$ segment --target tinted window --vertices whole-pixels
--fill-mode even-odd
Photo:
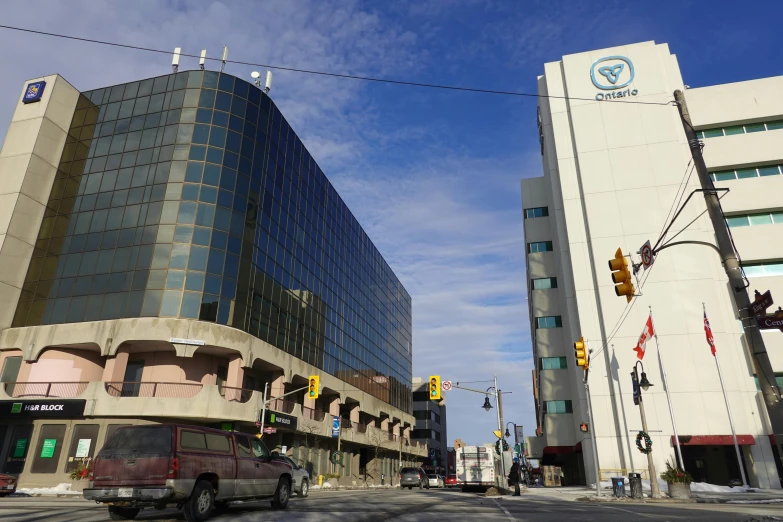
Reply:
[[[197,432],[186,430],[182,430],[180,434],[180,445],[182,448],[203,450],[207,449],[205,434],[202,432]]]
[[[237,446],[237,451],[238,457],[243,458],[250,458],[252,457],[249,439],[247,437],[243,436],[236,435],[235,438]]]
[[[172,432],[170,426],[155,426],[153,427],[141,427],[119,428],[114,434],[105,444],[100,453],[103,454],[122,454],[135,452],[154,453],[166,454],[171,452],[171,440]]]
[[[230,442],[228,437],[223,435],[210,433],[205,434],[207,449],[211,451],[215,451],[229,453],[231,450]]]

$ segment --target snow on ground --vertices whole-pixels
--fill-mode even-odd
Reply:
[[[733,500],[727,501],[727,504],[764,504],[783,503],[783,499],[767,499],[765,500]]]
[[[16,494],[34,495],[67,495],[82,496],[82,491],[71,491],[71,483],[61,483],[57,486],[52,488],[20,488],[16,490]]]
[[[733,487],[716,485],[707,483],[695,482],[691,483],[692,493],[744,493],[750,491],[746,488],[742,487]],[[609,481],[601,481],[600,485],[602,489],[612,489],[612,483],[610,479]],[[650,481],[646,480],[642,480],[642,487],[644,491],[651,491]],[[659,488],[663,491],[667,491],[667,483],[661,479],[658,480]],[[627,477],[622,477],[627,487],[629,481]],[[590,486],[595,488],[595,483]]]

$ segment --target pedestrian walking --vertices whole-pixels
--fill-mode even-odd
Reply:
[[[513,496],[520,496],[520,468],[519,459],[515,457],[513,460],[513,464],[509,473],[508,478],[509,484],[514,486],[514,491]]]

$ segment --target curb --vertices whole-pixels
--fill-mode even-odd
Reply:
[[[578,502],[603,503],[643,504],[681,504],[698,503],[698,499],[674,499],[668,498],[654,499],[650,498],[642,499],[634,499],[630,497],[623,497],[619,498],[611,497],[580,497],[575,500]]]

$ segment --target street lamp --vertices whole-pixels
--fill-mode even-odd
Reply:
[[[638,360],[635,364],[631,374],[634,388],[635,402],[638,397],[638,402],[642,424],[642,430],[646,433],[648,433],[646,418],[642,397],[642,390],[646,391],[653,385],[647,378],[642,361]],[[661,495],[658,484],[657,477],[651,453],[646,453],[650,478],[651,492],[652,498],[661,498]],[[641,366],[641,380],[639,377],[639,366]]]
[[[485,411],[489,412],[492,408],[492,406],[489,399],[489,395],[485,397],[484,405],[482,406]]]

